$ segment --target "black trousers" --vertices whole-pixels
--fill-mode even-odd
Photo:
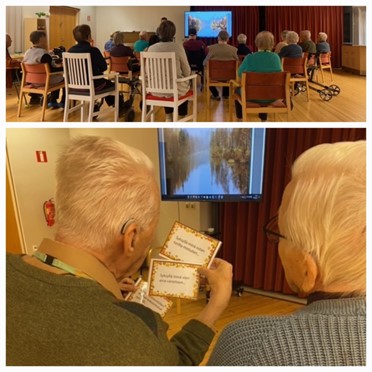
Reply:
[[[222,87],[222,96],[225,97],[229,97],[229,87]],[[213,87],[209,87],[210,91],[215,97],[219,96],[219,92],[218,92],[217,88],[212,86]]]
[[[186,101],[178,107],[178,115],[181,116],[186,116],[188,111],[188,101]],[[165,107],[165,113],[168,114],[172,114],[173,112],[173,108],[167,107]]]

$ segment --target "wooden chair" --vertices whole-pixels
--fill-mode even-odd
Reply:
[[[290,80],[290,84],[292,92],[291,92],[293,97],[295,94],[295,83],[299,82],[300,83],[305,83],[306,88],[307,100],[309,103],[309,89],[307,69],[307,57],[294,58],[282,57],[282,63],[283,71],[289,72],[291,75]]]
[[[66,83],[62,82],[55,84],[51,85],[51,77],[60,75],[62,78],[63,72],[51,72],[49,64],[29,64],[21,63],[22,73],[22,79],[20,89],[20,95],[18,105],[18,110],[17,117],[21,117],[22,107],[22,103],[23,99],[26,101],[25,95],[31,93],[41,95],[43,98],[41,118],[41,121],[44,121],[45,112],[47,105],[47,101],[48,94],[52,92],[60,89],[64,87]]]
[[[154,107],[173,107],[173,121],[197,121],[197,75],[193,74],[187,77],[181,78],[177,78],[176,60],[175,52],[168,53],[164,52],[157,53],[153,52],[141,52],[141,59],[140,63],[141,69],[141,73],[140,77],[142,85],[142,122],[146,122],[149,117],[154,121]],[[193,104],[192,114],[188,115],[180,120],[178,120],[178,107],[188,100],[192,100]],[[183,96],[179,96],[178,91],[178,83],[183,82],[192,82],[192,87]],[[147,106],[151,108],[147,111]]]
[[[110,52],[109,52],[105,50],[103,51],[103,55],[105,59],[109,59],[110,57]]]
[[[204,68],[203,63],[205,56],[205,51],[202,49],[194,51],[192,51],[185,50],[186,52],[187,58],[192,72],[195,73],[200,76],[201,84],[201,90],[203,89],[204,79]]]
[[[217,60],[208,60],[205,73],[206,81],[205,86],[207,107],[209,110],[210,104],[210,94],[209,87],[229,87],[229,97],[232,93],[231,88],[230,81],[237,79],[238,61],[234,60],[227,61]]]
[[[318,58],[319,64],[318,68],[319,67],[321,74],[323,83],[325,82],[324,78],[324,74],[323,71],[327,69],[329,69],[331,77],[331,82],[333,82],[333,75],[331,61],[331,52],[326,52],[328,53],[320,53]]]
[[[276,114],[284,113],[289,116],[291,105],[289,86],[290,74],[284,71],[284,72],[263,73],[255,72],[246,72],[242,74],[241,84],[235,81],[231,81],[231,90],[235,87],[240,87],[240,92],[235,92],[230,96],[229,105],[229,113],[230,121],[233,121],[233,105],[235,100],[239,102],[242,106],[243,122],[248,121],[248,114],[270,113],[274,113],[274,119],[276,119]],[[268,103],[263,103],[259,101],[271,101]]]
[[[91,122],[95,116],[99,115],[99,112],[94,112],[94,102],[108,96],[115,96],[115,101],[114,106],[107,108],[106,111],[114,111],[114,120],[118,121],[119,100],[118,79],[118,73],[111,73],[95,76],[93,77],[91,57],[90,53],[69,53],[65,52],[63,55],[63,59],[64,75],[66,87],[66,96],[64,116],[64,122],[67,122],[69,114],[79,109],[81,113],[81,122],[85,121],[85,111],[84,104],[89,103],[88,121]],[[100,90],[94,87],[94,80],[105,78],[113,79],[115,85]],[[80,103],[74,106],[70,106],[70,101],[80,101]]]

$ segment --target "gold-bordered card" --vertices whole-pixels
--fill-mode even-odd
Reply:
[[[198,270],[201,266],[196,264],[169,260],[153,259],[151,262],[149,271],[148,288],[148,296],[154,296],[169,297],[182,298],[196,300],[198,297],[200,277]]]
[[[175,222],[160,252],[161,256],[166,257],[172,260],[195,263],[201,266],[209,268],[221,245],[221,241],[215,239],[210,236],[195,230],[178,222]]]
[[[145,281],[140,281],[138,285],[138,282],[136,291],[129,293],[125,298],[125,300],[139,303],[149,308],[155,312],[159,313],[163,318],[167,312],[171,307],[173,303],[169,298],[156,296],[151,296],[147,295],[148,289],[148,283]]]

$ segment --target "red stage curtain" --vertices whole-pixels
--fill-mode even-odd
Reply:
[[[241,32],[247,36],[247,44],[253,47],[255,51],[255,44],[254,42],[256,34],[259,32],[259,10],[258,6],[222,6],[192,6],[190,10],[197,11],[204,11],[217,10],[232,11],[232,21],[233,25],[231,38],[230,41],[231,44],[237,46],[237,37]],[[206,40],[205,41],[210,44],[213,44],[217,42],[217,39],[211,42]]]
[[[366,139],[366,129],[350,128],[336,128],[316,129],[267,129],[266,136],[266,144],[265,167],[263,189],[263,198],[261,202],[233,203],[220,203],[220,224],[221,238],[223,243],[220,256],[232,264],[234,268],[234,281],[256,289],[286,293],[292,293],[285,280],[282,266],[277,251],[277,246],[267,241],[263,228],[268,219],[276,214],[280,204],[283,191],[290,178],[291,165],[296,158],[307,149],[321,143],[331,143],[341,141]]]
[[[343,6],[266,6],[265,11],[266,29],[272,32],[275,36],[276,42],[280,41],[280,35],[283,30],[291,30],[296,31],[299,35],[301,30],[310,30],[312,35],[312,40],[316,43],[318,33],[323,32],[327,33],[332,53],[332,67],[341,67],[342,48],[343,38]]]

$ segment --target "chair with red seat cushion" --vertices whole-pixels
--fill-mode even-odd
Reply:
[[[142,122],[145,122],[150,117],[151,121],[154,121],[154,107],[160,106],[173,108],[173,121],[197,121],[197,75],[193,74],[187,77],[177,79],[176,58],[175,52],[162,52],[158,53],[152,52],[141,52],[141,73],[140,77],[142,84]],[[189,100],[193,102],[192,114],[188,115],[180,120],[178,120],[178,106]],[[182,82],[191,82],[191,88],[181,97],[178,92],[178,83]],[[145,109],[149,106],[149,110]]]

